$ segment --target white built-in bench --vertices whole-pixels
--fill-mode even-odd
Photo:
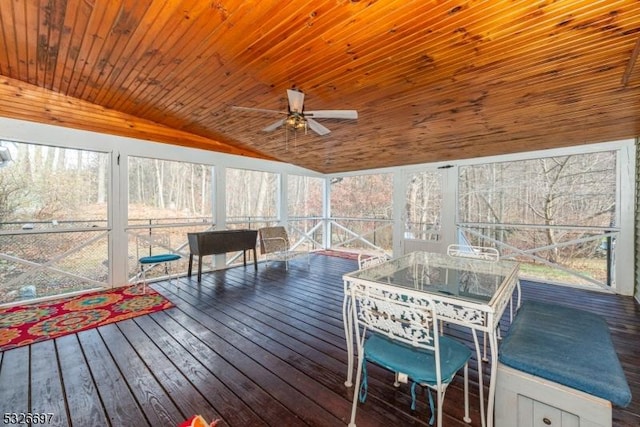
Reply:
[[[627,406],[631,400],[630,390],[612,342],[608,326],[602,317],[592,313],[559,305],[527,301],[522,304],[500,347],[496,391],[495,427],[547,426],[564,427],[612,427],[612,404],[623,407]]]

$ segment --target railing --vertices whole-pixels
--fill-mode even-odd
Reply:
[[[323,227],[323,218],[319,217],[289,217],[287,226],[292,250],[302,247],[310,251],[323,247],[322,243]],[[258,229],[262,227],[273,226],[281,223],[277,218],[269,217],[234,217],[232,218],[227,218],[227,224],[228,228],[239,228]]]
[[[58,288],[74,290],[108,286],[108,238],[110,231],[106,219],[91,220],[31,221],[0,223],[0,298],[0,303],[10,300],[20,293],[25,283],[34,283],[37,288],[56,281]],[[602,288],[614,287],[615,242],[620,230],[615,227],[601,227],[468,223],[459,223],[459,233],[472,243],[481,246],[496,246],[503,257],[517,259],[523,263],[521,270],[523,276],[538,277],[549,282],[579,282]],[[291,217],[287,224],[293,249],[301,247],[311,250],[323,248],[325,233],[330,230],[329,248],[360,251],[391,252],[393,240],[393,220],[384,218],[318,217]],[[141,243],[147,255],[157,251],[180,253],[183,257],[174,270],[181,274],[187,271],[188,249],[187,232],[214,230],[216,225],[209,217],[190,218],[146,218],[130,219],[126,230],[130,237],[128,255],[130,281],[138,280],[137,263]],[[279,223],[278,219],[271,217],[236,217],[227,219],[226,227],[232,229],[245,228],[254,229]],[[240,254],[229,254],[225,265],[233,265],[240,262]],[[551,271],[560,272],[563,277],[554,277]],[[554,234],[555,242],[549,243],[549,234]]]
[[[110,231],[105,220],[87,220],[83,221],[43,221],[7,222],[0,224],[0,292],[0,304],[7,304],[25,300],[37,299],[109,286],[109,278],[108,239]]]
[[[483,246],[494,246],[501,252],[501,258],[517,259],[522,263],[521,276],[552,282],[593,286],[605,289],[615,286],[613,274],[615,263],[615,240],[621,230],[614,227],[567,226],[541,225],[471,223],[459,223],[458,227],[471,243]],[[550,243],[550,235],[554,241]]]
[[[129,219],[126,231],[129,236],[128,253],[128,275],[130,284],[140,280],[140,272],[138,266],[138,260],[141,256],[162,253],[175,253],[181,255],[182,259],[172,264],[172,274],[186,274],[188,267],[189,250],[188,245],[187,233],[212,230],[215,226],[210,217],[195,217],[191,218],[145,218]],[[161,269],[153,270],[145,272],[147,279],[162,279],[164,273]]]
[[[379,252],[391,252],[393,244],[393,219],[371,218],[332,217],[329,221],[331,229],[331,249],[346,249]]]
[[[61,229],[66,230],[85,230],[95,228],[107,229],[108,223],[107,219],[93,219],[91,220],[63,220],[19,221],[12,221],[0,222],[0,235],[13,235],[22,234],[28,232],[50,232],[55,230],[60,231]]]
[[[293,243],[291,249],[294,250],[300,247],[304,247],[310,251],[323,248],[324,222],[321,217],[290,217],[288,223],[289,227],[290,239]]]

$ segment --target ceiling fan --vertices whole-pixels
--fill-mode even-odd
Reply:
[[[304,111],[304,93],[298,90],[287,89],[288,103],[288,111],[282,111],[247,107],[233,106],[232,108],[237,110],[252,111],[274,114],[283,114],[287,116],[261,130],[265,132],[271,132],[285,125],[288,129],[300,130],[307,130],[308,128],[320,135],[326,135],[330,133],[330,130],[315,120],[316,118],[341,119],[358,119],[358,114],[356,110],[324,110]]]

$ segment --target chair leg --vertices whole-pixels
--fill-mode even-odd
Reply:
[[[485,427],[486,423],[485,412],[484,391],[483,378],[483,369],[482,365],[481,352],[478,339],[476,330],[472,328],[472,333],[476,350],[476,356],[478,367],[478,381],[480,408],[481,423],[481,427]]]
[[[469,415],[469,409],[468,388],[468,362],[467,362],[464,367],[464,396],[465,414],[463,420],[467,423],[471,423],[471,419]]]
[[[484,349],[483,354],[482,361],[486,362],[490,361],[489,360],[487,356],[487,335],[484,331],[483,334],[483,347]]]
[[[165,273],[169,278],[169,282],[171,285],[172,277],[172,270],[170,264],[169,266],[169,262],[165,262]],[[175,279],[176,283],[176,289],[179,290],[179,283],[177,275],[176,275]]]
[[[440,387],[436,390],[437,400],[437,410],[436,408],[437,414],[437,424],[435,424],[439,427],[442,427],[442,414],[443,410],[444,390]]]
[[[169,263],[167,262],[164,263],[165,269],[165,275],[167,275],[169,279],[169,284],[171,284],[171,277],[169,267]]]
[[[354,386],[354,390],[352,407],[351,418],[348,427],[356,427],[355,421],[358,402],[359,400],[360,386],[362,374],[362,370],[363,362],[361,354],[359,354],[358,357],[356,376]]]
[[[344,384],[347,388],[352,386],[354,350],[353,335],[354,335],[352,323],[353,321],[351,302],[346,291],[345,290],[343,302],[343,323],[347,348],[347,353],[351,355],[348,361],[347,372],[347,378]]]
[[[144,264],[140,264],[142,281],[143,283],[143,294],[146,294],[146,273],[144,268]]]
[[[176,284],[176,290],[180,291],[179,290],[179,283],[178,276],[177,273],[175,277],[174,277]],[[171,283],[172,270],[171,266],[169,269],[170,281]]]

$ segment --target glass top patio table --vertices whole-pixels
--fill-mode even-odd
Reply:
[[[446,254],[423,252],[412,252],[398,258],[361,270],[346,274],[343,279],[356,281],[361,280],[391,285],[448,297],[459,300],[478,303],[485,305],[493,305],[500,296],[502,288],[507,285],[517,272],[518,262],[502,260],[496,262],[466,257],[453,257]]]
[[[497,332],[500,320],[517,287],[520,300],[518,279],[519,262],[507,260],[493,261],[468,257],[426,252],[412,252],[398,258],[367,268],[343,275],[345,297],[343,304],[343,313],[348,361],[346,385],[351,387],[354,352],[352,339],[353,333],[353,325],[348,295],[352,286],[374,282],[388,286],[395,292],[402,295],[403,289],[414,298],[420,298],[421,293],[434,302],[440,320],[469,328],[473,333],[476,350],[479,375],[479,391],[482,425],[493,427],[493,412],[495,401],[495,383],[498,353]],[[485,415],[483,386],[482,361],[493,361],[490,365],[489,392]],[[475,332],[483,332],[488,344],[491,358],[486,357],[481,357],[480,345]]]

